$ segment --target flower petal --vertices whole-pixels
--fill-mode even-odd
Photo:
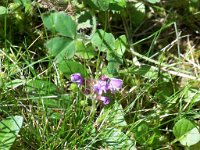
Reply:
[[[121,79],[111,78],[110,77],[109,86],[108,88],[111,90],[112,94],[115,90],[119,90],[122,86],[123,82]]]
[[[83,85],[84,81],[84,80],[80,73],[75,73],[71,75],[71,81],[73,82],[75,82],[79,85],[77,86]]]
[[[101,95],[100,100],[103,101],[104,105],[108,105],[110,102],[109,98],[102,96]]]
[[[109,86],[106,81],[104,81],[98,80],[94,86],[93,87],[94,92],[100,95],[104,92],[105,94],[108,89],[108,85]]]

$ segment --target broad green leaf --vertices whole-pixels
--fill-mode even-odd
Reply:
[[[139,2],[135,4],[132,4],[129,6],[132,23],[136,26],[140,25],[143,21],[145,17],[146,13],[145,12],[145,5],[141,2]]]
[[[186,94],[184,100],[186,102],[194,102],[192,103],[196,102],[199,102],[200,100],[200,91],[196,89],[192,88],[189,88],[186,92]]]
[[[105,32],[104,30],[100,29],[101,30],[97,30],[97,31],[93,36],[91,40],[92,44],[97,47],[99,47],[97,48],[101,51],[113,51],[111,50],[115,49],[115,39],[113,35],[113,34]]]
[[[109,63],[108,61],[107,70],[109,74],[113,74],[114,75],[118,73],[119,68],[120,64],[118,62],[114,61],[110,61]]]
[[[122,58],[124,53],[126,49],[125,43],[126,44],[127,44],[126,37],[123,35],[119,37],[115,42],[115,49],[110,50],[112,51],[107,51],[107,54],[106,59],[108,62],[108,64],[107,69],[110,74],[116,74],[118,71],[120,64],[123,64],[123,60]]]
[[[159,71],[154,68],[154,67],[146,65],[141,65],[143,66],[135,68],[131,71],[134,71],[131,73],[135,73],[134,74],[142,76],[148,79],[157,79],[158,77],[158,73]]]
[[[86,76],[87,71],[86,70],[85,66],[75,61],[67,60],[65,61],[63,61],[58,64],[58,68],[59,68],[61,72],[63,72],[66,77],[70,78],[70,75],[74,73],[80,73],[83,77]]]
[[[117,102],[116,102],[110,107],[104,107],[102,111],[100,116],[98,117],[97,122],[100,123],[103,121],[103,122],[107,122],[111,123],[108,125],[114,126],[123,127],[127,125],[127,124],[124,117],[124,111],[122,107],[122,105]]]
[[[134,132],[134,136],[137,142],[141,144],[143,144],[147,142],[149,138],[149,126],[147,122],[143,121],[141,122],[135,127]]]
[[[23,121],[23,117],[21,116],[16,116],[12,117],[9,117],[5,119],[0,122],[0,149],[5,150],[9,150],[14,142],[22,126]]]
[[[136,150],[135,144],[134,140],[132,140],[125,134],[120,130],[115,128],[106,128],[105,130],[101,132],[101,136],[99,137],[101,137],[103,141],[103,145],[108,148],[111,149],[121,149]]]
[[[7,13],[7,8],[2,6],[0,6],[0,15],[8,14]]]
[[[85,0],[84,2],[92,8],[96,10],[98,10],[105,11],[110,9],[111,10],[120,10],[126,6],[126,1],[124,0]]]
[[[104,11],[108,10],[109,6],[109,3],[113,1],[114,0],[85,0],[84,2],[92,8],[95,9],[99,10]]]
[[[184,118],[180,120],[174,125],[173,130],[173,134],[175,135],[176,139],[180,141],[182,145],[189,146],[193,145],[199,142],[200,140],[200,134],[197,128],[196,127],[191,121]]]
[[[89,59],[94,58],[97,54],[94,48],[90,43],[85,45],[84,45],[83,41],[79,40],[77,40],[76,45],[76,55],[84,59]]]
[[[63,60],[64,59],[69,59],[73,57],[75,53],[75,41],[71,39],[63,37],[56,37],[54,38],[53,38],[48,41],[47,41],[46,45],[49,51],[50,55],[55,56],[56,60],[56,62],[59,62]]]
[[[184,118],[180,120],[174,125],[173,130],[173,132],[176,138],[179,139],[180,138],[185,134],[194,128],[195,128],[195,125],[189,120]]]
[[[180,139],[180,143],[185,146],[189,146],[197,144],[200,140],[200,135],[199,131],[196,127],[194,128],[188,132]]]
[[[109,4],[109,8],[110,10],[114,10],[119,11],[126,7],[126,0],[113,0],[113,2]]]
[[[147,0],[148,2],[154,4],[160,2],[160,0]]]
[[[107,67],[108,73],[112,74],[114,75],[115,73],[116,75],[119,69],[119,67],[123,62],[122,56],[120,55],[115,51],[111,52],[107,52],[106,60],[108,60],[108,64]]]
[[[127,41],[126,37],[127,36],[123,35],[121,36],[117,39],[116,39],[115,43],[116,49],[116,53],[120,55],[120,56],[124,56],[123,55],[126,49]]]
[[[46,28],[54,32],[55,31],[59,33],[64,36],[69,37],[73,39],[75,39],[76,35],[77,24],[76,23],[72,18],[65,13],[63,12],[55,12],[51,13],[47,15],[43,15],[42,18],[44,24]]]
[[[46,95],[51,94],[57,91],[57,89],[56,84],[55,86],[52,82],[45,80],[41,80],[35,79],[37,80],[33,80],[29,82],[26,84],[27,90],[28,93],[36,95]]]

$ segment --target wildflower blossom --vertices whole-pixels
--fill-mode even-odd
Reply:
[[[109,83],[108,89],[110,89],[111,93],[113,93],[117,90],[118,90],[122,87],[123,81],[120,79],[112,78],[108,79],[110,80]]]
[[[109,86],[106,81],[101,81],[100,79],[99,82],[98,80],[94,86],[93,85],[94,92],[99,94],[100,95],[104,92],[105,94],[108,89],[108,85]]]
[[[79,85],[77,86],[83,85],[84,81],[84,80],[80,73],[76,73],[71,75],[71,81],[73,82],[75,82]]]
[[[113,78],[109,78],[105,76],[102,76],[99,81],[96,81],[98,82],[94,85],[94,89],[98,94],[102,94],[102,92],[106,93],[109,89],[110,90],[112,94],[113,93],[117,90],[118,90],[122,87],[123,81],[120,79]]]
[[[83,93],[88,95],[89,94],[93,94],[94,98],[101,101],[106,105],[108,105],[110,102],[109,98],[102,95],[110,91],[112,93],[114,93],[117,89],[117,91],[122,87],[123,81],[120,79],[113,78],[109,78],[106,76],[101,76],[99,80],[86,79],[85,82],[85,86],[82,90]],[[78,73],[76,73],[71,75],[71,80],[72,82],[76,82],[80,88],[80,85],[84,85],[84,80],[80,74]]]
[[[104,96],[100,96],[99,99],[100,100],[105,104],[103,105],[108,105],[110,102],[109,98],[108,98]]]

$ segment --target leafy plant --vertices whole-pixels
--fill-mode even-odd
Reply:
[[[185,146],[189,146],[190,147],[192,145],[197,144],[200,140],[200,134],[198,129],[195,124],[190,121],[190,120],[184,118],[182,119],[181,119],[175,124],[173,128],[173,132],[176,138],[176,140],[180,141],[181,144]]]
[[[18,135],[19,132],[22,126],[23,121],[23,117],[21,116],[11,116],[9,117],[8,117],[0,122],[0,148],[2,149],[9,150],[13,144]]]

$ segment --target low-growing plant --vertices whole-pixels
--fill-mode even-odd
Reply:
[[[167,1],[153,0],[142,1],[138,0],[83,0],[45,1],[16,0],[3,2],[0,7],[0,44],[0,91],[0,149],[136,149],[198,149],[200,140],[199,123],[199,103],[200,99],[199,86],[199,60],[198,39],[193,35],[198,35],[198,25],[196,25],[198,18],[199,6],[196,0],[179,2],[174,0],[171,4]]]

